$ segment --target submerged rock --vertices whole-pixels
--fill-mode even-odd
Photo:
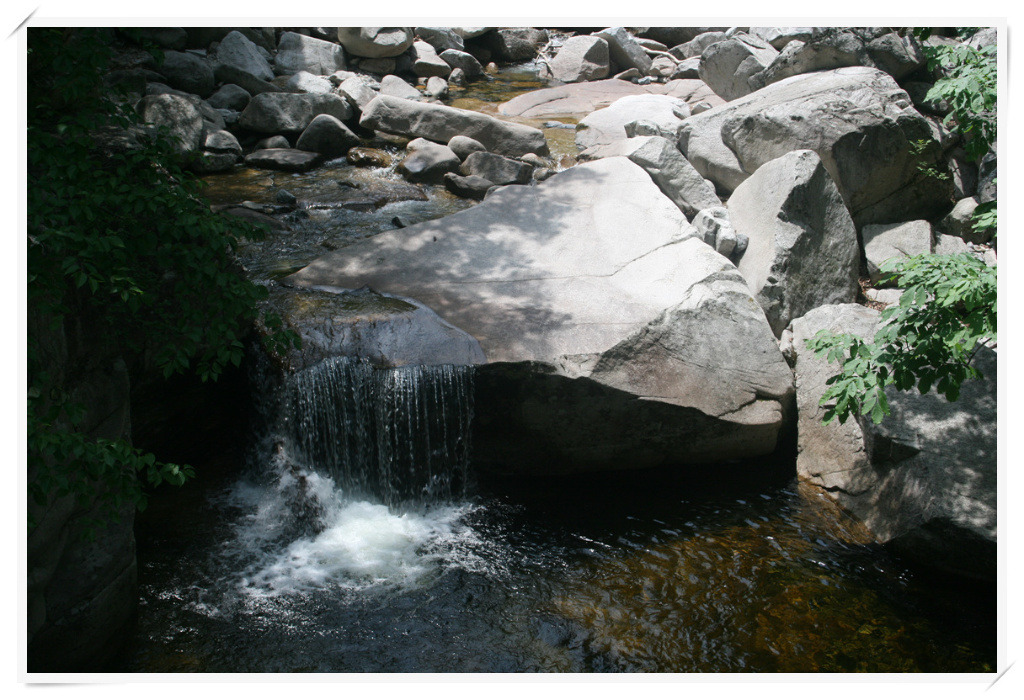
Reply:
[[[762,314],[734,265],[691,235],[686,218],[639,167],[624,158],[609,158],[571,168],[535,186],[497,188],[481,204],[451,216],[378,235],[316,260],[286,281],[301,286],[369,287],[420,301],[479,340],[488,362],[476,370],[478,431],[474,439],[474,462],[493,469],[512,472],[573,472],[640,468],[666,464],[703,463],[773,452],[792,392],[792,375]]]

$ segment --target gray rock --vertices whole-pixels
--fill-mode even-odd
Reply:
[[[793,40],[807,42],[820,34],[822,28],[808,27],[751,27],[749,33],[767,42],[780,51]]]
[[[476,176],[488,180],[495,185],[525,184],[530,181],[534,167],[524,162],[492,153],[481,151],[469,154],[459,168],[461,174],[467,176]]]
[[[244,128],[261,133],[277,133],[302,132],[318,114],[328,114],[342,121],[352,118],[352,108],[345,99],[335,94],[263,93],[254,97],[241,115],[238,123]]]
[[[468,137],[460,135],[456,135],[449,140],[447,145],[456,153],[461,160],[465,160],[470,154],[477,152],[482,152],[487,150],[480,142]]]
[[[890,224],[868,225],[861,229],[868,274],[873,283],[878,283],[881,276],[880,266],[889,259],[931,253],[933,236],[932,227],[927,221],[919,220]]]
[[[729,39],[724,32],[706,32],[696,36],[688,42],[673,47],[670,51],[671,54],[682,59],[699,58],[707,48],[713,44]]]
[[[421,100],[423,95],[417,88],[411,85],[398,76],[392,75],[385,75],[381,80],[380,94],[392,97],[401,98],[407,100]]]
[[[867,51],[875,67],[887,73],[897,80],[901,80],[925,66],[926,60],[920,41],[912,34],[901,36],[894,32],[890,32],[867,43]]]
[[[336,71],[346,69],[345,51],[336,43],[302,35],[295,32],[284,32],[281,36],[274,62],[274,71],[280,75],[290,75],[303,71],[320,76],[330,75]]]
[[[308,72],[301,70],[290,77],[286,84],[287,88],[291,92],[318,94],[328,94],[334,92],[334,87],[329,80],[321,76],[318,76]]]
[[[640,468],[681,463],[698,464],[773,452],[792,393],[792,374],[735,267],[697,239],[677,240],[689,226],[677,206],[665,198],[642,169],[623,158],[611,158],[572,167],[535,186],[500,187],[478,205],[448,217],[382,233],[321,258],[287,279],[288,284],[370,288],[418,300],[479,340],[488,362],[476,368],[474,464],[485,469],[528,474]]]
[[[443,180],[447,189],[457,196],[479,200],[483,200],[487,193],[495,184],[488,180],[475,175],[463,176],[453,172],[445,174]]]
[[[412,46],[413,56],[413,64],[412,69],[414,74],[419,77],[434,77],[446,78],[450,75],[452,68],[449,64],[440,58],[434,48],[429,44],[423,41],[415,41]]]
[[[652,65],[648,75],[662,79],[669,79],[673,77],[679,64],[679,60],[666,56],[656,56],[652,61]]]
[[[361,75],[345,79],[337,88],[337,93],[346,99],[354,108],[361,110],[379,94],[380,82],[366,76]]]
[[[414,39],[412,29],[407,27],[339,27],[338,32],[339,41],[346,51],[356,56],[368,58],[395,58],[411,47]]]
[[[258,141],[255,145],[254,150],[275,149],[287,149],[292,148],[287,138],[280,135],[276,135]]]
[[[449,147],[421,139],[417,139],[409,144],[410,153],[403,160],[398,167],[399,172],[411,181],[436,184],[441,184],[446,173],[456,171],[460,165],[460,159]]]
[[[451,85],[462,86],[467,82],[467,77],[465,71],[460,68],[453,68],[448,80]]]
[[[296,142],[296,149],[320,153],[330,158],[345,155],[348,150],[359,143],[359,138],[338,119],[328,114],[320,114],[313,118]]]
[[[996,528],[996,353],[983,347],[975,357],[975,363],[985,378],[964,383],[959,400],[951,404],[935,393],[886,391],[892,414],[877,426],[865,419],[821,425],[825,409],[817,404],[825,390],[825,380],[839,369],[806,349],[805,341],[821,329],[872,338],[877,328],[879,312],[856,305],[822,306],[792,323],[799,422],[797,469],[799,477],[825,489],[843,507],[865,523],[880,542],[887,543],[933,567],[968,576],[994,579]]]
[[[168,128],[168,134],[173,142],[174,150],[181,155],[189,156],[199,151],[202,146],[205,130],[202,115],[194,99],[171,94],[160,94],[144,96],[135,107],[143,122],[158,127]]]
[[[646,171],[665,195],[671,199],[687,217],[693,217],[699,210],[722,205],[712,185],[700,175],[678,150],[673,141],[657,136],[642,136],[619,140],[607,145],[595,146],[587,149],[578,156],[581,162],[602,158],[623,156],[628,158]]]
[[[689,104],[706,101],[713,105],[721,105],[725,101],[716,95],[701,80],[674,80],[665,84],[655,83],[640,85],[617,79],[602,80],[570,84],[528,92],[500,105],[498,110],[502,115],[535,119],[565,116],[582,118],[599,109],[609,106],[624,96],[661,94],[677,98]],[[634,118],[644,118],[641,113]]]
[[[676,142],[685,119],[690,116],[689,108],[684,100],[666,95],[647,94],[622,97],[607,107],[593,112],[580,120],[577,126],[575,139],[577,147],[582,150],[596,145],[608,144],[628,137],[625,126],[639,119],[655,126],[659,134]]]
[[[651,66],[651,59],[630,33],[624,27],[609,27],[594,34],[605,40],[608,44],[611,60],[614,65],[618,66],[620,70],[635,69],[639,71],[641,75],[647,75]]]
[[[216,153],[230,153],[238,155],[242,155],[242,148],[235,136],[229,132],[224,130],[210,132],[206,134],[203,147],[205,151]]]
[[[679,146],[696,169],[724,192],[733,190],[761,165],[790,151],[809,148],[817,152],[833,176],[857,225],[934,217],[948,204],[949,186],[922,172],[921,163],[937,162],[939,149],[924,118],[912,108],[906,94],[888,75],[871,67],[852,67],[791,77],[751,94],[685,120]],[[927,142],[923,156],[914,152],[914,143],[920,139]]]
[[[459,51],[464,51],[465,47],[464,40],[457,32],[450,28],[444,27],[415,27],[415,34],[421,39],[432,46],[438,54],[446,50],[451,49]]]
[[[384,76],[390,74],[394,74],[398,69],[398,65],[396,60],[391,58],[362,58],[358,60],[358,70],[378,76]]]
[[[449,86],[447,81],[443,78],[433,76],[427,79],[425,90],[426,94],[439,99],[446,97],[449,93]]]
[[[738,266],[776,335],[780,335],[790,321],[821,305],[854,301],[857,295],[860,251],[854,223],[832,179],[821,160],[813,151],[804,150],[790,153],[764,165],[736,189],[728,203],[730,219],[736,232],[747,237],[750,243]]]
[[[190,170],[197,173],[202,174],[225,172],[231,170],[241,159],[240,155],[233,153],[223,153],[208,151],[204,151],[197,156],[189,165]]]
[[[235,30],[230,32],[221,41],[213,53],[212,58],[217,64],[231,66],[247,73],[260,80],[271,81],[274,77],[274,72],[269,62],[258,49],[257,45],[239,31]]]
[[[531,60],[537,55],[539,47],[549,39],[546,31],[532,28],[502,28],[488,33],[482,40],[485,47],[490,51],[492,60],[504,63],[513,63]]]
[[[947,234],[959,237],[970,243],[986,243],[992,232],[976,233],[972,227],[973,214],[980,203],[976,197],[968,197],[958,201],[952,210],[938,224],[938,229]]]
[[[250,93],[240,86],[228,83],[222,86],[208,98],[207,102],[216,109],[225,109],[240,112],[247,106],[251,98]]]
[[[422,137],[446,143],[455,135],[465,135],[482,143],[489,151],[514,157],[529,152],[545,155],[549,152],[543,132],[531,127],[502,121],[484,114],[433,104],[428,104],[382,95],[367,104],[360,120],[360,126],[408,137]]]
[[[730,219],[728,210],[722,206],[712,206],[698,212],[693,218],[693,225],[699,238],[722,255],[737,260],[742,257],[748,245],[749,239],[744,235],[738,234],[733,227]]]
[[[569,83],[606,78],[610,71],[610,55],[607,41],[598,36],[576,36],[568,38],[549,64],[552,77],[562,82]]]
[[[740,34],[724,41],[713,43],[702,53],[699,69],[700,78],[717,94],[728,101],[747,95],[755,89],[750,84],[749,79],[769,66],[778,55],[778,51],[769,44],[755,37]]]
[[[177,89],[205,98],[211,95],[215,85],[213,69],[205,60],[191,53],[172,51],[165,51],[163,63],[157,68],[159,72],[166,77],[168,84]]]
[[[245,157],[245,164],[251,168],[278,170],[289,172],[305,172],[312,169],[322,163],[325,157],[321,154],[294,149],[278,148],[258,150]]]
[[[261,79],[250,73],[237,67],[224,64],[217,64],[214,72],[216,80],[221,83],[232,83],[238,85],[252,95],[256,95],[269,92],[286,92],[283,88]]]
[[[988,46],[997,44],[998,32],[997,28],[993,27],[982,28],[964,43],[975,49],[980,49]]]
[[[978,178],[978,187],[977,196],[980,203],[985,203],[997,200],[997,160],[996,151],[992,150],[982,158],[979,165]],[[993,150],[997,145],[993,144]]]
[[[748,82],[753,91],[791,76],[843,67],[869,65],[871,62],[865,45],[861,38],[851,31],[839,29],[820,33],[815,38],[805,41],[794,40],[787,44],[765,69],[756,75],[750,76]]]
[[[143,37],[163,48],[181,51],[185,49],[188,41],[188,35],[184,28],[178,27],[147,27],[135,29]]]
[[[483,67],[477,59],[470,54],[466,52],[453,49],[448,49],[440,53],[440,58],[448,64],[454,70],[462,70],[466,78],[470,79],[481,76],[485,73]]]
[[[637,29],[637,35],[656,40],[667,46],[675,46],[689,42],[701,34],[716,32],[724,33],[729,27],[649,27]]]

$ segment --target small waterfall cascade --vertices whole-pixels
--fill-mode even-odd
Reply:
[[[473,403],[472,366],[411,366],[377,369],[368,362],[359,358],[333,357],[285,377],[277,409],[276,433],[277,449],[286,451],[290,460],[311,471],[327,475],[347,494],[370,498],[390,505],[427,505],[464,496],[467,485]]]

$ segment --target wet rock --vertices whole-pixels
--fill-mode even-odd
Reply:
[[[346,51],[356,56],[375,59],[380,58],[395,58],[411,47],[414,39],[412,29],[407,27],[340,27],[338,31],[338,40]]]
[[[816,151],[828,167],[857,225],[935,217],[947,205],[949,186],[922,172],[921,165],[939,158],[938,147],[924,118],[913,109],[904,91],[886,74],[873,68],[853,67],[791,77],[686,120],[682,130],[679,146],[693,166],[725,193],[733,190],[761,165],[791,151],[809,148]],[[915,152],[914,142],[926,140],[925,153]]]
[[[421,137],[446,143],[455,135],[465,135],[475,139],[481,143],[490,151],[504,155],[515,156],[530,152],[546,155],[549,151],[543,132],[534,128],[502,121],[484,114],[433,104],[428,104],[382,95],[367,105],[360,120],[360,127],[378,130],[409,137]]]
[[[289,172],[304,172],[312,169],[324,161],[323,154],[294,149],[274,148],[255,151],[245,157],[245,164],[250,167],[284,171]]]
[[[358,137],[339,120],[327,114],[320,114],[313,119],[296,141],[296,149],[324,154],[329,158],[344,155],[354,146],[360,143]]]
[[[335,94],[263,93],[254,97],[243,112],[239,120],[241,126],[252,131],[263,133],[302,132],[315,117],[321,114],[327,114],[344,121],[352,117],[352,108],[345,99]]]
[[[205,98],[211,95],[215,86],[213,69],[205,60],[191,53],[172,51],[166,51],[164,55],[164,60],[158,68],[159,72],[166,77],[168,84],[177,89]]]
[[[480,204],[451,216],[380,234],[323,257],[287,279],[287,284],[371,288],[418,300],[479,340],[489,363],[478,367],[474,463],[493,470],[523,473],[565,473],[718,461],[773,452],[792,391],[792,376],[761,313],[733,264],[697,239],[678,240],[690,225],[641,168],[622,157],[578,165],[537,185],[498,188]]]
[[[812,150],[794,152],[765,164],[735,190],[728,203],[730,219],[736,232],[747,236],[749,244],[738,266],[776,335],[780,335],[790,321],[821,305],[854,301],[857,295],[860,252],[854,223],[832,179],[821,160]]]
[[[385,151],[366,147],[357,146],[349,149],[346,157],[349,163],[356,166],[365,167],[387,167],[393,162],[393,157]]]
[[[797,471],[801,478],[826,489],[838,503],[865,523],[879,541],[887,543],[931,566],[962,575],[993,579],[995,572],[996,515],[996,355],[983,347],[974,358],[985,379],[964,382],[958,402],[950,403],[936,393],[900,392],[890,389],[886,393],[892,413],[879,426],[861,418],[821,425],[825,409],[817,403],[826,389],[825,380],[839,369],[806,348],[805,341],[822,329],[872,338],[878,327],[879,312],[857,305],[849,304],[821,307],[794,321],[791,328],[799,415]]]
[[[211,56],[217,64],[230,66],[246,73],[262,81],[271,81],[274,77],[274,71],[269,62],[260,51],[256,44],[240,32],[236,30],[228,33],[221,41]]]
[[[554,79],[567,83],[596,80],[606,78],[610,71],[610,55],[607,40],[597,36],[576,36],[567,39],[549,64],[551,75]]]

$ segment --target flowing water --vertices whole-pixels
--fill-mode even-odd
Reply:
[[[252,436],[227,436],[220,450],[197,465],[202,479],[179,490],[158,492],[138,522],[140,605],[138,631],[120,670],[139,672],[517,672],[526,671],[772,672],[779,671],[992,671],[996,663],[994,585],[957,582],[914,568],[875,544],[821,494],[796,484],[791,461],[542,480],[500,480],[472,471],[472,371],[454,367],[376,369],[360,361],[333,358],[275,381],[264,366],[256,375],[261,392]],[[395,226],[392,219],[435,218],[470,204],[433,187],[414,195],[386,169],[373,173],[336,162],[305,176],[246,171],[211,178],[210,192],[226,203],[246,199],[271,204],[275,189],[287,189],[308,205],[292,231],[243,250],[243,260],[256,279],[275,279],[330,249]],[[482,108],[541,85],[527,74],[513,71],[453,94],[452,102]],[[369,207],[345,205],[378,188],[380,179],[393,183],[394,200]]]

